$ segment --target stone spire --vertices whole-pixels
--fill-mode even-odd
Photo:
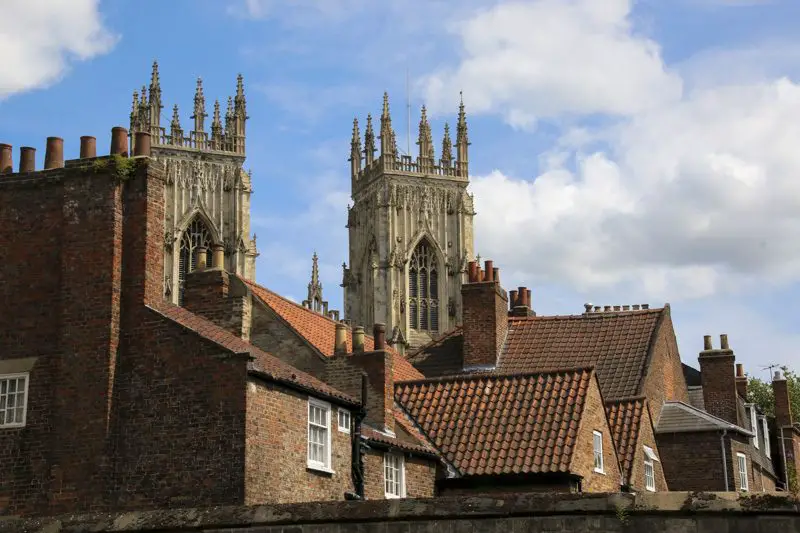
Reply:
[[[396,143],[392,126],[389,105],[389,100],[388,93],[384,91],[383,100],[383,107],[380,121],[381,123],[380,133],[381,147],[381,156],[385,156],[393,158],[397,155]]]
[[[173,113],[170,125],[170,133],[172,144],[179,146],[183,144],[183,131],[181,127],[180,122],[178,107],[176,104],[173,108]]]
[[[453,157],[452,150],[452,143],[450,135],[449,124],[445,122],[442,149],[442,154],[441,158],[442,166],[450,167],[452,162]]]
[[[233,141],[235,134],[235,127],[234,123],[235,119],[233,98],[229,96],[228,99],[227,108],[225,116],[225,132],[224,134],[225,138],[226,150],[233,150]]]
[[[194,115],[191,117],[194,121],[194,131],[199,133],[204,131],[204,119],[208,116],[205,109],[205,101],[202,84],[202,79],[198,77],[197,82],[196,90],[194,98]]]
[[[139,98],[138,91],[134,90],[133,94],[132,105],[130,116],[130,129],[131,133],[139,130],[139,115],[138,111],[139,103]]]
[[[365,158],[365,166],[369,167],[372,163],[374,159],[375,147],[375,137],[373,129],[371,114],[368,114],[365,135],[365,146],[364,150]]]
[[[149,89],[149,123],[151,136],[155,137],[160,136],[160,118],[162,107],[160,81],[159,79],[158,64],[155,60],[153,64]]]
[[[427,116],[426,107],[424,104],[421,109],[421,116],[419,126],[419,137],[417,143],[419,147],[419,158],[422,163],[432,165],[434,156],[434,152],[430,125]]]
[[[240,73],[237,77],[237,84],[233,110],[234,122],[233,138],[231,140],[234,145],[230,148],[237,153],[244,153],[245,149],[246,122],[248,118],[246,111],[246,100],[244,92],[243,77]]]
[[[469,142],[465,109],[463,99],[463,93],[460,93],[460,99],[458,119],[457,130],[456,148],[457,152],[457,175],[464,177],[468,177],[468,150]]]
[[[351,151],[349,160],[351,163],[351,175],[353,179],[356,179],[361,169],[361,145],[360,132],[357,118],[354,118],[351,145]]]
[[[318,263],[318,257],[315,251],[312,258],[312,267],[311,280],[308,285],[307,299],[302,304],[303,306],[316,312],[324,315],[328,315],[328,302],[323,300],[322,286],[319,280]]]
[[[220,113],[220,105],[218,100],[215,100],[214,109],[211,127],[211,137],[213,150],[222,150],[223,136],[223,128]]]

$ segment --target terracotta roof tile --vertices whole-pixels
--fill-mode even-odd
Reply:
[[[395,409],[395,437],[392,437],[371,427],[366,425],[362,426],[362,434],[367,440],[398,448],[403,450],[432,455],[438,457],[438,453],[428,442],[424,435],[415,428],[409,418],[400,409]]]
[[[605,408],[611,433],[626,480],[629,484],[632,468],[636,455],[636,448],[641,426],[646,409],[645,399],[642,397],[609,402],[605,403]]]
[[[540,374],[463,376],[443,379],[401,383],[395,386],[395,398],[447,460],[464,475],[568,472],[579,424],[593,371],[585,369]]]
[[[253,357],[253,361],[248,364],[249,370],[266,375],[271,378],[289,385],[293,385],[339,399],[351,405],[359,405],[357,400],[337,390],[314,377],[303,372],[218,326],[210,321],[183,308],[169,303],[162,303],[157,306],[151,306],[150,309],[204,338],[234,353],[248,354]]]
[[[253,294],[276,313],[321,353],[325,356],[330,357],[334,355],[335,321],[287,299],[249,280],[243,280],[250,288]],[[402,356],[387,345],[387,350],[394,354],[394,363],[393,374],[395,382],[415,380],[425,377]],[[374,340],[372,336],[365,334],[365,350],[369,351],[374,349]],[[352,328],[347,328],[347,347],[348,353],[352,352]]]

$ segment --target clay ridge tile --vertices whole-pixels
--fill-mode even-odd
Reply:
[[[444,458],[465,476],[528,473],[568,472],[585,401],[594,372],[590,368],[544,373],[462,376],[401,383],[395,386],[395,399],[441,453]]]
[[[310,375],[296,368],[227,331],[208,320],[178,306],[165,302],[155,306],[147,306],[150,310],[233,353],[250,355],[253,359],[248,365],[248,371],[285,384],[291,387],[321,394],[330,398],[337,399],[348,405],[360,405],[359,401],[341,392]]]
[[[251,289],[253,295],[276,313],[292,328],[324,356],[329,357],[334,355],[335,327],[337,322],[325,316],[304,307],[281,296],[268,289],[249,280],[243,280]],[[386,350],[393,353],[393,359],[394,363],[393,374],[395,381],[406,381],[425,377],[417,370],[402,356],[393,349],[387,345]],[[374,340],[372,336],[365,335],[365,350],[369,351],[374,349]],[[352,328],[347,328],[347,347],[348,353],[352,352]]]

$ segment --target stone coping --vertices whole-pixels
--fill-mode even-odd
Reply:
[[[110,513],[90,513],[30,519],[0,516],[0,533],[62,533],[172,531],[198,531],[226,528],[324,523],[351,523],[517,517],[530,516],[636,514],[675,516],[742,513],[753,515],[785,515],[800,516],[800,501],[786,493],[757,493],[749,495],[730,492],[721,493],[666,492],[645,494],[517,494],[498,496],[467,496],[420,499],[320,502],[292,504],[196,508]]]

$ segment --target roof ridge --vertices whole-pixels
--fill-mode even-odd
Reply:
[[[556,369],[548,371],[499,373],[495,372],[487,373],[463,374],[427,378],[420,380],[403,381],[395,384],[395,388],[404,385],[411,385],[433,383],[440,383],[464,381],[473,381],[481,379],[485,379],[496,380],[508,378],[525,378],[543,375],[584,373],[588,372],[592,373],[595,371],[595,367],[591,365],[589,366],[581,366],[573,368]]]
[[[542,321],[549,320],[565,320],[609,318],[616,318],[622,316],[630,316],[652,314],[658,314],[664,312],[665,306],[658,308],[652,308],[644,310],[628,311],[615,311],[591,313],[587,313],[563,315],[540,315],[520,317],[516,316],[508,316],[509,322]]]
[[[307,308],[300,304],[270,289],[251,280],[248,280],[241,278],[246,284],[253,286],[265,291],[289,304],[293,305],[306,312],[312,313],[316,316],[323,318],[335,325],[339,323],[345,324],[350,330],[352,327],[343,322],[338,322],[323,314],[319,313]]]
[[[730,429],[736,430],[752,436],[752,432],[736,424],[730,422],[691,405],[678,400],[669,400],[664,403],[664,405],[675,405],[689,413],[704,419],[719,426],[725,426]]]

